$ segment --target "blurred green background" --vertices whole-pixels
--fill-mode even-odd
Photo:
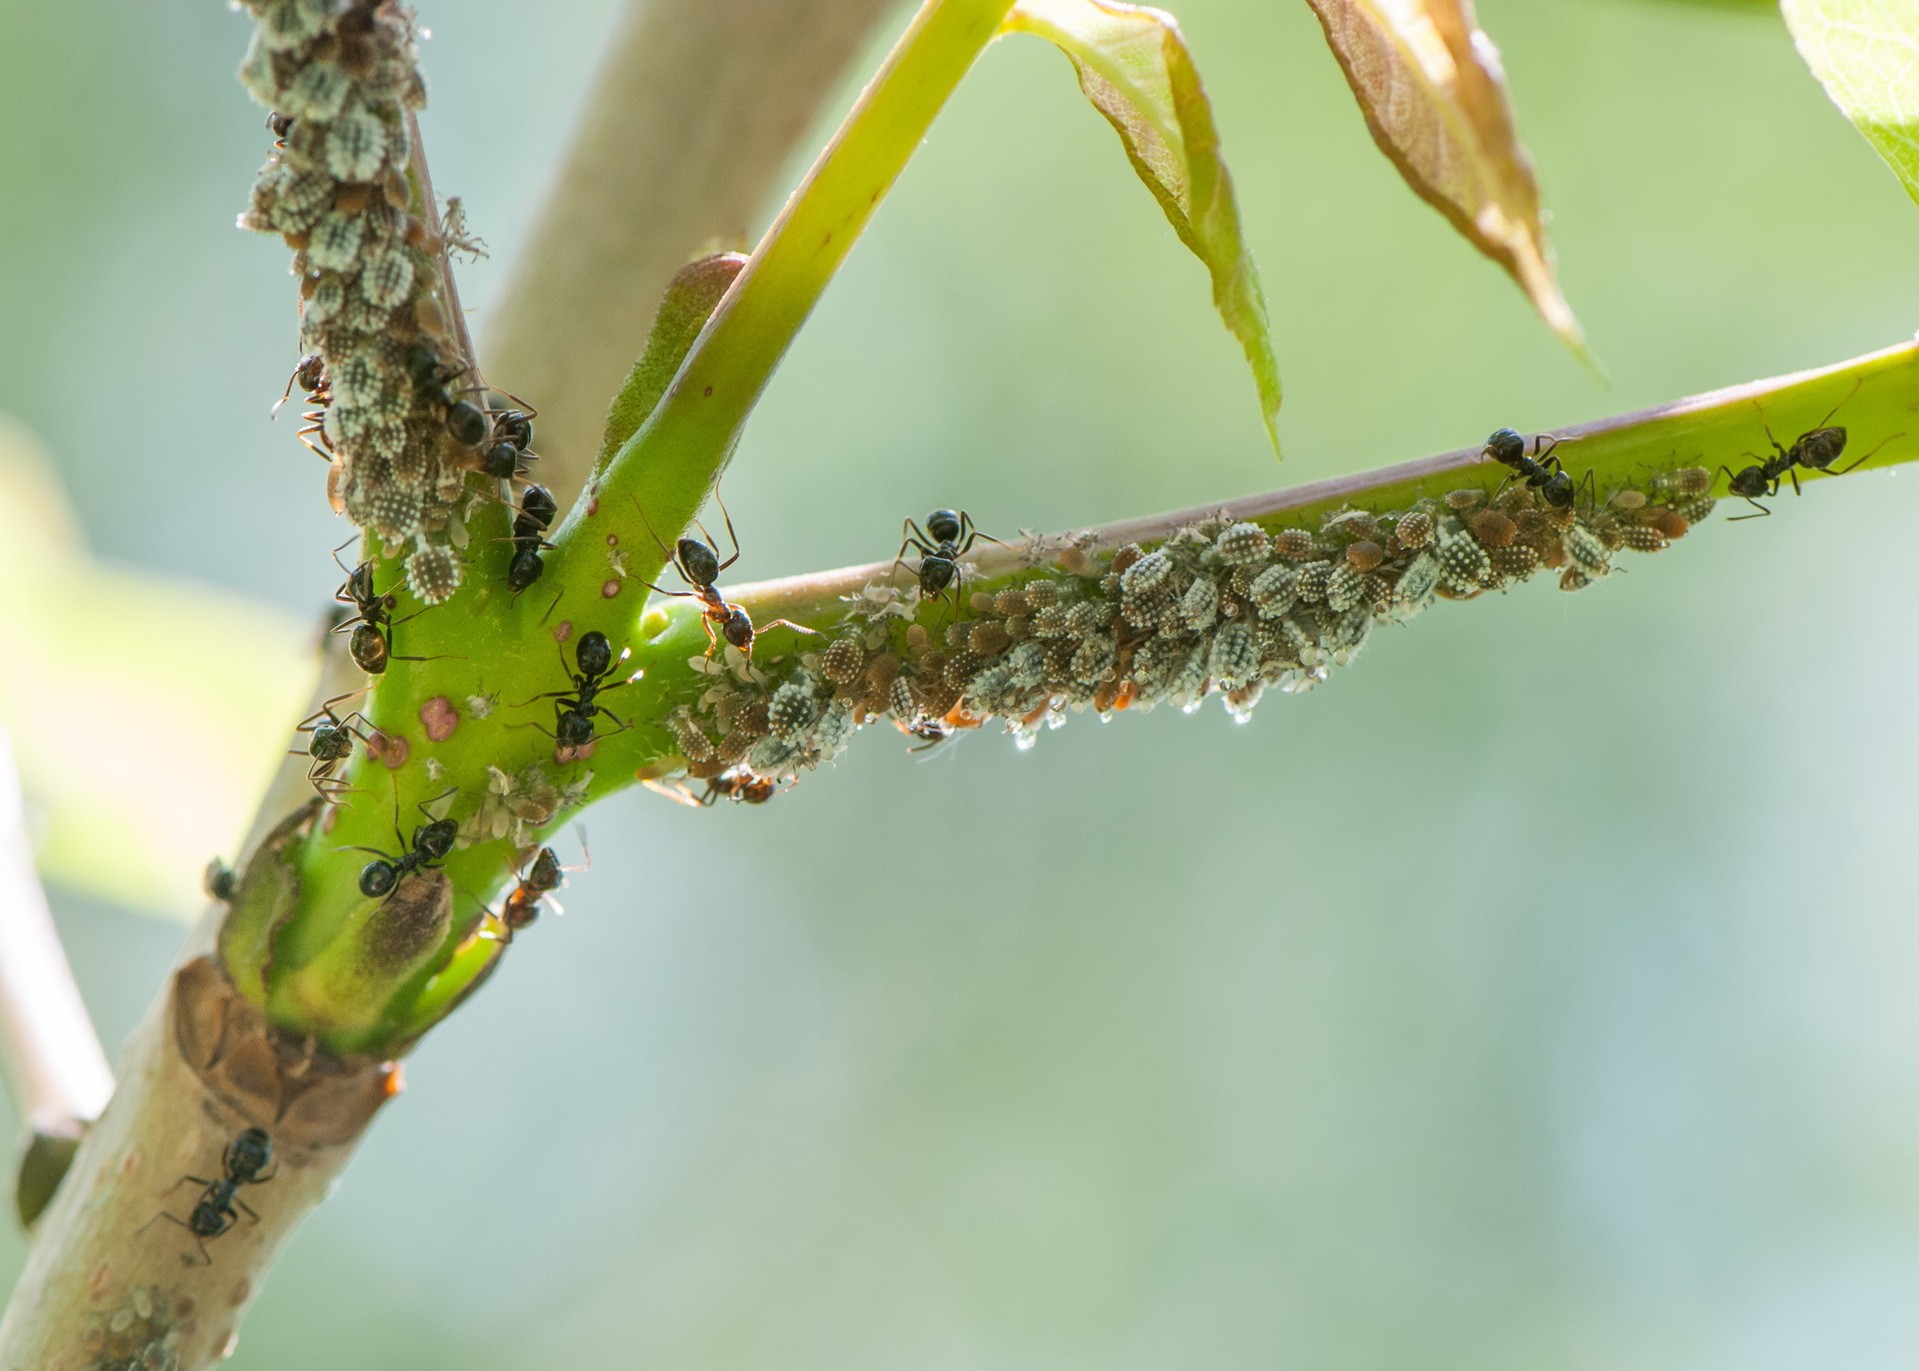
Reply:
[[[1076,723],[1026,754],[989,735],[916,758],[886,729],[767,809],[689,812],[640,792],[590,815],[593,864],[477,1002],[427,1041],[337,1196],[300,1233],[245,1326],[235,1368],[1115,1368],[1886,1368],[1919,1365],[1919,885],[1912,477],[1875,472],[1783,502],[1770,522],[1712,527],[1576,598],[1539,584],[1378,634],[1355,668],[1236,727],[1218,709]],[[1602,391],[1374,150],[1306,6],[1272,0],[1185,0],[1175,5],[1209,86],[1272,307],[1287,391],[1282,468],[1264,447],[1248,380],[1204,285],[1058,56],[1036,40],[1006,42],[968,80],[778,376],[726,482],[750,578],[883,556],[905,514],[956,503],[1003,537],[1191,504],[1464,445],[1500,424],[1542,429],[1857,353],[1906,336],[1919,283],[1919,214],[1802,68],[1775,15],[1646,0],[1481,0],[1542,176],[1567,291],[1613,377]],[[266,598],[303,626],[337,585],[321,467],[266,417],[296,352],[284,249],[231,227],[267,139],[233,79],[246,25],[213,4],[0,7],[0,408],[39,435],[102,556]],[[482,313],[526,224],[612,13],[611,0],[425,5],[434,171],[495,251],[465,278]],[[103,1034],[117,1043],[154,993],[180,928],[55,889],[61,925]],[[150,745],[107,762],[106,787],[162,772],[196,745],[156,721]],[[141,669],[101,643],[104,677]],[[0,1280],[23,1259],[1,1232]]]

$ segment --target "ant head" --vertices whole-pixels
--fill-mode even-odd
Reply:
[[[728,643],[744,652],[751,649],[755,636],[755,629],[749,614],[738,605],[728,605],[726,615],[721,624],[721,633]]]
[[[1524,455],[1525,444],[1522,435],[1510,428],[1500,428],[1490,435],[1485,445],[1484,454],[1505,465],[1514,466]]]
[[[451,851],[458,834],[458,822],[450,818],[441,818],[421,827],[416,833],[414,847],[431,861],[443,860]]]
[[[927,516],[925,527],[928,534],[935,542],[954,542],[959,539],[962,527],[961,515],[952,509],[936,509]]]
[[[374,570],[372,560],[366,560],[357,564],[349,574],[346,589],[348,595],[357,605],[364,606],[378,599],[375,593],[373,580]]]
[[[523,450],[531,446],[533,431],[531,418],[521,410],[514,408],[505,410],[495,416],[493,426],[493,436],[497,441],[507,443]]]
[[[438,351],[425,341],[416,341],[407,347],[403,355],[403,364],[409,377],[419,386],[426,387],[434,385],[440,378],[442,364]]]
[[[325,378],[324,360],[319,353],[310,353],[301,358],[294,372],[294,379],[304,391],[311,392],[317,391],[323,383]]]
[[[271,1140],[267,1132],[259,1127],[249,1127],[235,1137],[230,1146],[227,1162],[230,1171],[239,1177],[254,1178],[270,1164],[272,1156]]]
[[[369,623],[361,623],[355,627],[349,641],[350,654],[357,665],[371,676],[383,673],[388,663],[389,651],[386,640],[376,625]]]
[[[519,447],[507,440],[499,440],[488,446],[481,458],[480,467],[483,474],[496,479],[509,480],[519,473],[521,452]]]
[[[613,654],[610,643],[605,634],[596,629],[582,635],[576,648],[576,658],[581,673],[591,677],[604,676],[613,666]]]
[[[677,540],[675,559],[682,574],[689,583],[696,586],[710,586],[719,576],[719,560],[713,548],[697,538],[683,537]]]

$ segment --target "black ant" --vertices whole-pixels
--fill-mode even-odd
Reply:
[[[595,717],[604,713],[623,729],[629,726],[610,710],[595,701],[599,693],[629,684],[626,680],[607,684],[604,679],[627,654],[623,650],[616,660],[607,636],[595,629],[582,635],[576,647],[577,672],[568,670],[573,690],[549,692],[533,699],[553,698],[556,715],[552,735],[560,748],[576,751],[592,742],[595,732]],[[565,668],[564,652],[560,657]]]
[[[549,491],[541,485],[529,485],[523,490],[511,537],[515,550],[508,569],[507,580],[510,589],[517,594],[531,586],[543,573],[542,550],[553,547],[542,536],[557,514],[557,504]]]
[[[221,1236],[236,1223],[241,1212],[257,1224],[260,1216],[236,1196],[242,1185],[261,1184],[271,1180],[272,1146],[267,1131],[251,1126],[238,1134],[223,1152],[222,1163],[225,1174],[220,1180],[209,1180],[194,1176],[183,1176],[174,1184],[193,1183],[206,1188],[186,1220],[164,1211],[159,1216],[186,1228],[195,1236],[203,1264],[212,1265],[205,1241]]]
[[[297,384],[306,396],[308,403],[322,407],[330,403],[331,396],[323,357],[317,353],[309,353],[299,359],[279,400],[274,404],[272,412],[275,416],[288,401],[294,388]],[[318,423],[323,416],[315,413],[304,416],[310,423]],[[318,447],[309,442],[308,446],[320,451]],[[302,430],[303,435],[313,430]]]
[[[1527,456],[1524,438],[1517,431],[1502,427],[1491,434],[1483,450],[1483,455],[1511,468],[1522,482],[1538,492],[1546,505],[1558,509],[1570,508],[1575,500],[1577,488],[1556,457],[1551,455],[1558,445],[1558,439],[1546,434],[1535,439],[1533,455]]]
[[[391,612],[397,604],[397,595],[392,591],[376,594],[373,580],[374,562],[368,560],[359,562],[348,574],[348,580],[336,591],[335,600],[354,608],[358,613],[334,626],[331,633],[350,631],[349,652],[356,664],[371,676],[384,672],[390,660],[417,661],[426,659],[396,655],[393,651],[393,629],[415,616],[394,620]],[[334,549],[334,559],[343,571],[348,570],[338,559],[338,549]]]
[[[516,479],[525,475],[536,455],[530,451],[533,433],[532,422],[537,413],[530,405],[525,409],[509,408],[494,414],[490,438],[481,457],[480,466],[484,474],[503,480]]]
[[[997,544],[998,540],[977,530],[967,513],[947,509],[936,509],[927,516],[924,529],[910,517],[902,524],[903,540],[894,565],[901,565],[909,548],[921,554],[917,575],[922,598],[940,597],[951,588],[956,600],[961,574],[958,559],[964,556],[981,537]]]
[[[449,383],[466,373],[467,367],[446,362],[428,342],[416,341],[406,350],[405,368],[417,387],[443,407],[446,429],[456,442],[467,448],[477,447],[487,439],[492,429],[485,412],[478,406],[447,389]]]
[[[278,111],[269,111],[264,126],[274,135],[274,146],[283,150],[286,138],[291,134],[294,123],[293,117]]]
[[[1844,468],[1833,467],[1845,449],[1848,435],[1844,426],[1828,426],[1828,422],[1864,383],[1861,377],[1845,400],[1834,406],[1816,427],[1801,434],[1790,447],[1779,444],[1762,416],[1762,427],[1775,454],[1734,472],[1722,464],[1719,470],[1727,474],[1729,493],[1751,503],[1759,513],[1732,517],[1729,522],[1770,515],[1770,509],[1758,503],[1760,497],[1777,497],[1785,480],[1791,480],[1795,494],[1802,493],[1796,466],[1836,476],[1847,474],[1871,458],[1886,443],[1903,434],[1894,434]]]
[[[396,784],[395,835],[402,849],[398,856],[364,846],[349,846],[346,850],[370,852],[376,858],[363,867],[357,883],[361,893],[368,898],[379,898],[390,894],[405,876],[435,867],[450,854],[458,834],[458,822],[450,818],[432,819],[424,801],[420,806],[421,812],[428,815],[429,823],[416,826],[410,844],[403,839],[398,821]]]
[[[662,596],[699,599],[703,623],[709,642],[708,656],[718,649],[720,638],[750,659],[757,634],[773,627],[786,627],[801,633],[819,636],[818,631],[781,617],[757,628],[745,608],[720,596],[715,583],[720,575],[738,561],[741,554],[736,534],[723,502],[719,502],[734,552],[722,562],[713,546],[697,538],[681,536],[669,558],[677,571],[693,590],[673,593],[646,581],[649,588]],[[668,550],[647,522],[648,531],[664,553]]]
[[[335,801],[341,792],[352,788],[335,775],[341,763],[351,756],[354,738],[367,742],[367,735],[354,722],[366,723],[367,719],[357,710],[342,718],[334,713],[334,706],[361,692],[354,692],[325,702],[321,708],[296,726],[296,732],[311,734],[307,748],[291,750],[288,755],[304,755],[312,759],[307,778],[322,800]]]

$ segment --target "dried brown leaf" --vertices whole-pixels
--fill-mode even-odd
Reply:
[[[1519,141],[1499,53],[1476,21],[1471,0],[1310,0],[1376,141],[1410,186],[1521,286],[1550,327],[1588,364],[1594,365],[1581,329],[1558,285],[1545,235],[1538,188],[1530,159]]]

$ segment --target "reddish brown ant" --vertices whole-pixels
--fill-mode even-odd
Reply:
[[[503,903],[499,918],[506,928],[507,938],[537,920],[544,898],[565,884],[565,873],[590,869],[590,857],[582,830],[581,844],[586,860],[581,866],[570,867],[561,865],[551,846],[542,846]],[[556,901],[551,901],[554,913],[564,913]]]
[[[722,639],[750,659],[757,634],[773,627],[785,627],[801,633],[820,637],[818,631],[783,618],[771,621],[757,629],[746,609],[723,598],[715,587],[718,576],[740,559],[740,548],[729,514],[716,495],[734,551],[722,562],[713,546],[703,540],[682,535],[670,551],[651,526],[636,498],[633,502],[657,545],[693,590],[677,592],[668,591],[650,582],[644,582],[658,595],[679,598],[694,598],[700,601],[703,626],[709,639],[708,657],[718,650]],[[703,525],[695,525],[710,539]]]

